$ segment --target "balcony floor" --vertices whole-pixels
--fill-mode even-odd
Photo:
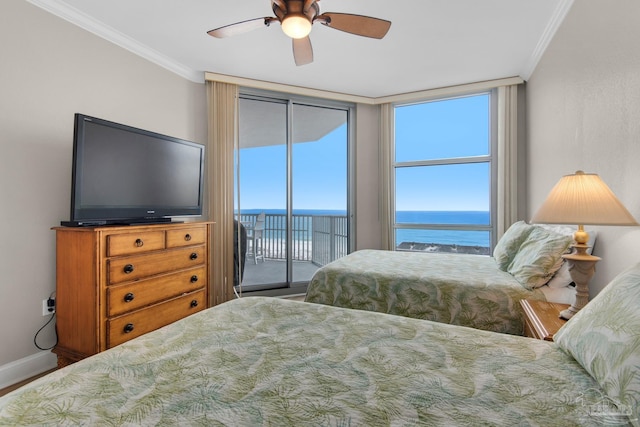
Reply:
[[[242,285],[246,286],[277,283],[284,283],[286,276],[286,262],[282,260],[272,260],[267,258],[264,262],[259,259],[256,265],[252,258],[248,257],[246,261]],[[319,267],[309,261],[293,261],[293,282],[308,282]]]

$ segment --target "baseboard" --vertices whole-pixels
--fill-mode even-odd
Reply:
[[[51,369],[57,367],[57,359],[56,355],[49,351],[43,351],[1,366],[0,367],[0,389],[7,387]]]

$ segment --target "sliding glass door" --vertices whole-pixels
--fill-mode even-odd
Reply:
[[[288,293],[303,292],[314,272],[321,266],[348,253],[349,249],[348,193],[349,133],[350,106],[319,103],[315,101],[243,93],[239,103],[239,145],[236,158],[237,162],[235,212],[247,235],[244,273],[242,277],[243,292],[291,288]]]

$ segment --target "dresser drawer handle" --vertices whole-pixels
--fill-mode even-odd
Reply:
[[[193,308],[198,306],[198,301],[196,300],[192,300],[190,304],[190,307]]]
[[[184,238],[185,241],[190,241],[192,239],[191,235],[187,233]]]
[[[191,275],[190,282],[192,283],[196,283],[198,281],[198,277],[197,275],[193,275],[192,277]]]
[[[135,245],[137,247],[142,247],[144,244],[143,240],[139,238],[137,240],[136,238]]]
[[[127,293],[124,297],[124,301],[128,303],[134,300],[134,294],[132,293]]]
[[[196,253],[191,253],[190,255],[190,259],[192,260],[196,260],[198,258],[198,254]]]
[[[133,272],[134,270],[134,266],[131,264],[126,264],[123,269],[123,270],[125,274],[129,274]]]
[[[133,331],[134,329],[134,325],[132,323],[127,323],[123,329],[124,333],[129,333]]]

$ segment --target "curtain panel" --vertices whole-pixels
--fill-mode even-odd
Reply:
[[[380,104],[379,134],[380,132],[379,156],[380,166],[379,164],[380,213],[380,217],[382,233],[382,249],[391,250],[395,249],[394,234],[392,224],[394,220],[393,179],[393,149],[394,127],[394,106],[390,103]]]
[[[497,183],[497,220],[495,244],[509,227],[511,225],[520,219],[519,204],[520,206],[519,194],[520,180],[523,173],[518,170],[519,147],[518,110],[518,85],[510,85],[497,87],[498,105],[498,124]]]
[[[238,85],[213,81],[206,81],[207,94],[208,134],[207,161],[208,209],[211,220],[215,223],[212,230],[210,253],[210,306],[216,305],[234,298],[233,285],[234,271],[233,267],[234,239],[233,228],[234,212],[234,150],[237,144],[238,130]]]

